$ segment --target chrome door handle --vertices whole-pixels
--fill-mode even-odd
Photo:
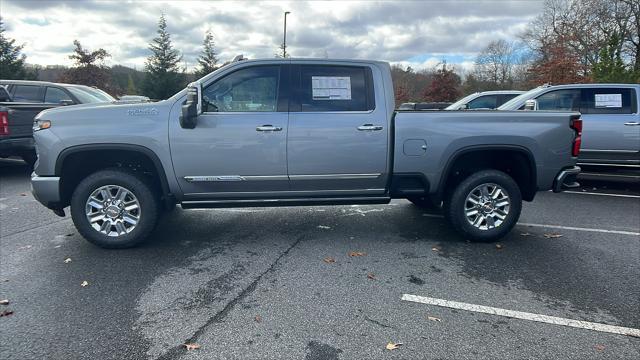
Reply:
[[[271,125],[261,125],[263,126],[258,126],[256,129],[256,131],[267,132],[282,131],[282,127],[275,127]]]
[[[624,123],[624,125],[629,126],[636,126],[640,125],[640,122],[635,121],[633,122],[628,122]]]
[[[356,128],[360,131],[378,131],[383,129],[383,127],[378,125],[369,124],[365,124],[360,126],[359,126]]]

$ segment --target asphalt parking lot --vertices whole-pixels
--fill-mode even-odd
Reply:
[[[176,211],[165,217],[149,242],[140,247],[126,250],[102,250],[80,238],[69,217],[59,218],[36,202],[29,192],[29,170],[18,160],[0,160],[0,299],[9,299],[9,305],[0,305],[2,337],[0,352],[1,359],[374,359],[636,359],[640,357],[640,337],[565,325],[574,320],[640,330],[640,185],[637,177],[610,182],[593,177],[583,181],[583,188],[564,194],[540,193],[534,203],[525,203],[520,223],[509,236],[498,243],[469,243],[454,233],[437,214],[428,214],[402,199],[388,205],[237,209]],[[561,318],[560,325],[474,311],[477,305]],[[464,303],[463,309],[402,300],[407,299],[437,299],[447,304]],[[184,343],[198,344],[200,349],[186,350]],[[388,343],[402,343],[396,350],[386,350]]]

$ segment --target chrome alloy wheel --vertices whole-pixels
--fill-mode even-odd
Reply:
[[[465,215],[468,222],[475,227],[481,230],[488,230],[498,227],[503,223],[509,212],[510,208],[510,199],[508,194],[505,189],[498,185],[493,183],[485,183],[474,188],[468,195],[465,201]]]
[[[139,201],[133,193],[124,187],[116,185],[107,185],[99,188],[92,192],[86,203],[86,216],[91,226],[97,231],[108,236],[115,237],[121,236],[129,233],[134,230],[140,220],[141,212]]]

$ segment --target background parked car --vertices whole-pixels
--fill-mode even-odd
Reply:
[[[418,103],[410,102],[408,103],[402,103],[398,108],[398,110],[441,110],[445,108],[450,105],[450,103],[444,102],[422,102]]]
[[[117,101],[112,96],[99,89],[83,85],[45,82],[41,81],[11,80],[0,80],[0,84],[6,87],[14,102],[31,103],[42,103],[68,105],[90,103],[108,102]]]
[[[582,112],[583,126],[582,145],[578,163],[584,165],[627,167],[640,169],[640,85],[626,84],[568,84],[570,85],[544,86],[534,89],[515,98],[501,106],[498,110],[523,110],[528,100],[534,110],[548,110],[555,111],[562,110]]]
[[[445,108],[445,110],[456,110],[479,109],[494,109],[524,92],[525,91],[511,90],[502,90],[498,91],[489,91],[473,93],[459,100]]]

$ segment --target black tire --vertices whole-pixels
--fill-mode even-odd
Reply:
[[[37,160],[37,156],[35,152],[26,152],[21,154],[21,158],[24,159],[22,160],[28,164],[30,168],[33,168]]]
[[[444,215],[454,228],[457,231],[466,238],[472,241],[483,242],[495,241],[501,238],[511,231],[519,219],[522,207],[522,199],[520,190],[517,184],[510,176],[503,172],[495,170],[482,170],[471,175],[458,184],[444,203]],[[508,213],[499,225],[492,228],[482,229],[473,225],[467,217],[466,213],[467,199],[473,190],[484,184],[495,184],[502,188],[508,197],[509,205]],[[481,220],[479,227],[483,222],[487,228],[490,220]],[[495,221],[495,217],[492,217],[493,221]]]
[[[117,168],[97,171],[81,181],[73,192],[71,200],[71,216],[78,231],[88,241],[102,248],[129,248],[137,245],[146,239],[154,229],[160,213],[160,203],[151,186],[141,177],[133,173]],[[86,214],[87,200],[94,191],[106,185],[116,185],[124,188],[134,195],[137,199],[140,209],[138,221],[134,228],[128,233],[116,236],[109,236],[93,228]]]
[[[411,196],[413,197],[408,197],[407,200],[408,200],[418,207],[422,209],[427,210],[438,212],[442,211],[442,207],[440,203],[436,203],[432,198],[425,196],[417,196],[415,197]]]

